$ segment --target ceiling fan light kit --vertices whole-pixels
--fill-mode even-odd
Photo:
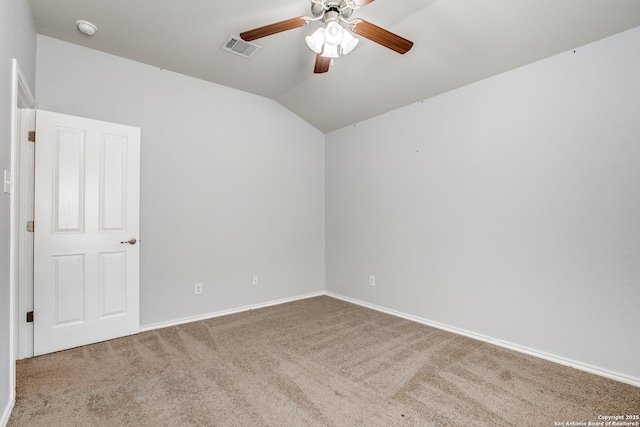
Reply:
[[[288,30],[301,27],[316,21],[322,21],[324,25],[305,37],[306,44],[316,54],[315,73],[322,73],[327,72],[334,59],[349,53],[359,44],[359,39],[353,36],[350,31],[397,52],[403,54],[409,51],[413,45],[412,42],[382,28],[361,19],[351,21],[347,20],[355,10],[370,3],[375,0],[311,0],[311,10],[313,17],[304,16],[283,21],[250,30],[240,33],[241,39],[247,42]],[[347,24],[349,29],[343,27],[343,23]]]

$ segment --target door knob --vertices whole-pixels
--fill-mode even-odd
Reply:
[[[132,238],[127,241],[121,241],[121,244],[129,244],[133,245],[136,244],[137,241],[136,238]]]

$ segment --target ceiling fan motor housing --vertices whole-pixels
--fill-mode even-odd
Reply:
[[[324,15],[325,20],[327,19],[326,14],[330,11],[337,12],[340,17],[344,19],[348,19],[353,12],[353,5],[347,0],[334,0],[314,1],[312,0],[311,7],[312,15],[316,18],[320,17]]]

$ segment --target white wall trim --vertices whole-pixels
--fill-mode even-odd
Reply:
[[[498,346],[556,363],[590,373],[617,381],[635,386],[640,388],[640,379],[628,376],[582,363],[515,344],[465,330],[443,324],[426,319],[372,304],[338,294],[326,291],[325,295],[338,299],[398,317],[419,323],[456,334],[464,336]]]
[[[7,426],[8,422],[14,406],[15,404],[15,398],[8,403],[3,412],[1,417],[0,418],[0,426],[5,427]]]
[[[27,82],[21,70],[17,59],[13,58],[12,63],[11,122],[11,167],[12,179],[10,201],[10,225],[9,310],[9,364],[8,368],[9,376],[9,397],[10,401],[0,419],[0,425],[6,425],[14,405],[16,393],[16,373],[15,362],[17,354],[16,350],[19,338],[18,329],[19,319],[15,317],[19,315],[18,302],[20,291],[20,269],[22,249],[19,244],[21,228],[20,223],[20,210],[22,201],[20,199],[21,184],[19,179],[21,171],[20,164],[20,136],[18,132],[22,122],[21,109],[34,108],[35,102]]]
[[[230,309],[194,316],[178,319],[166,322],[162,322],[141,326],[140,332],[144,332],[162,328],[184,324],[208,319],[242,312],[296,301],[325,295],[325,291],[321,291],[312,293],[276,300]]]
[[[14,260],[11,265],[14,269],[11,281],[13,294],[12,307],[15,313],[11,316],[15,323],[11,330],[16,334],[12,341],[14,345],[14,358],[19,359],[33,356],[33,324],[27,324],[20,319],[25,319],[27,308],[26,295],[31,295],[31,304],[28,308],[32,309],[32,292],[33,282],[26,283],[26,258],[28,252],[25,246],[25,231],[22,225],[26,223],[26,205],[27,191],[33,193],[34,189],[25,188],[26,160],[25,161],[26,130],[35,130],[35,99],[21,70],[18,61],[14,57],[12,61],[13,82],[11,128],[13,188],[12,195],[12,230],[11,253]]]

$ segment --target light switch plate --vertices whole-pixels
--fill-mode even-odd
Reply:
[[[13,179],[12,178],[12,174],[10,171],[4,170],[4,192],[8,194],[10,194],[12,190]]]

